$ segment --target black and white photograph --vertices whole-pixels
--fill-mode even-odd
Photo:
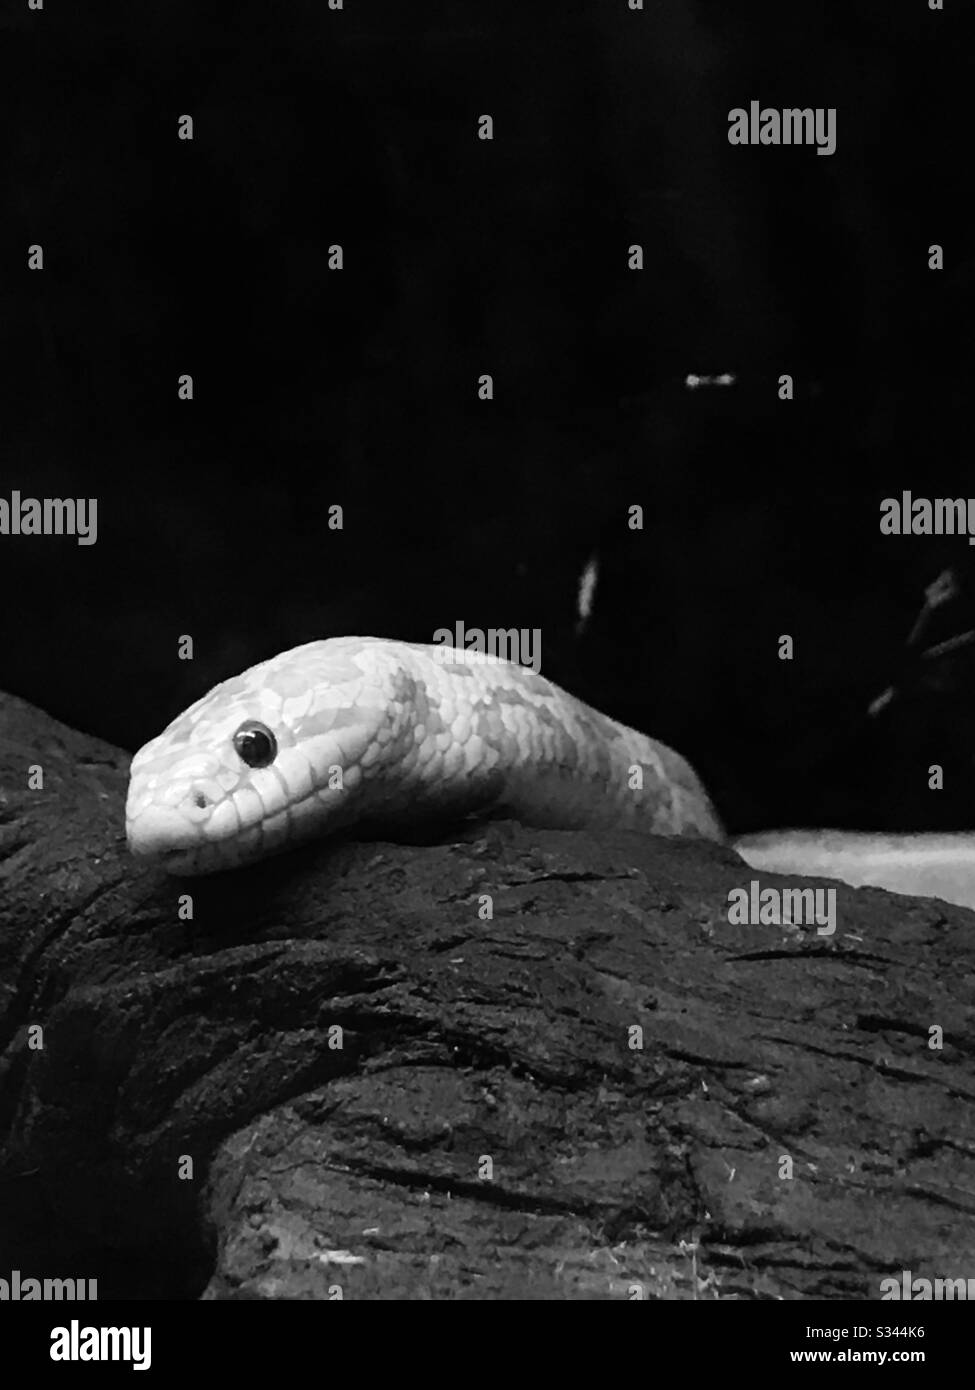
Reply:
[[[0,1301],[34,1366],[112,1361],[179,1374],[196,1367],[181,1328],[209,1337],[206,1303],[647,1302],[676,1306],[643,1326],[656,1343],[708,1366],[940,1363],[975,1297],[975,285],[970,144],[975,12],[964,0],[236,0],[5,0],[0,21],[0,296]],[[306,1309],[292,1324],[295,1347],[337,1325]]]

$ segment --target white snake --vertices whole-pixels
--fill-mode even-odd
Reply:
[[[558,828],[610,826],[725,841],[724,829],[698,777],[685,759],[665,745],[604,716],[529,669],[481,654],[365,637],[344,637],[311,643],[280,654],[217,686],[137,752],[133,760],[125,815],[129,849],[177,875],[195,875],[231,868],[354,825],[388,832],[420,822],[504,811],[528,825]],[[831,832],[777,832],[738,840],[734,846],[753,868],[834,877],[856,885],[872,883],[906,893],[927,893],[975,907],[975,857],[970,836],[861,836]]]

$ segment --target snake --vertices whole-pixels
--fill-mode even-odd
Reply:
[[[311,642],[276,655],[219,684],[183,712],[133,756],[126,805],[126,837],[131,854],[174,875],[189,877],[234,869],[338,832],[398,837],[423,826],[501,815],[545,829],[619,828],[653,835],[690,837],[731,845],[752,869],[838,879],[854,886],[875,886],[975,906],[975,850],[969,835],[878,835],[841,831],[776,831],[730,839],[700,778],[681,753],[595,710],[531,668],[475,650],[350,635]]]

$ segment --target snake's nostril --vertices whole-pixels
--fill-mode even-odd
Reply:
[[[204,775],[198,775],[187,785],[183,784],[180,802],[182,812],[197,828],[209,822],[223,798],[223,792],[220,785],[211,777]]]

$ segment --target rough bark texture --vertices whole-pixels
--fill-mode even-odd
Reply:
[[[877,1297],[884,1275],[968,1276],[975,1242],[974,918],[939,903],[840,889],[835,937],[804,928],[728,925],[727,892],[752,876],[729,849],[636,836],[529,831],[508,823],[487,824],[433,846],[328,843],[237,874],[177,884],[130,861],[121,838],[127,755],[68,729],[14,698],[0,697],[0,1127],[0,1270],[100,1278],[100,1296],[483,1298]],[[43,766],[44,790],[26,790],[30,764]],[[28,1047],[28,1026],[43,1028],[43,1049]],[[928,1047],[930,1026],[944,1028],[943,1049]]]

